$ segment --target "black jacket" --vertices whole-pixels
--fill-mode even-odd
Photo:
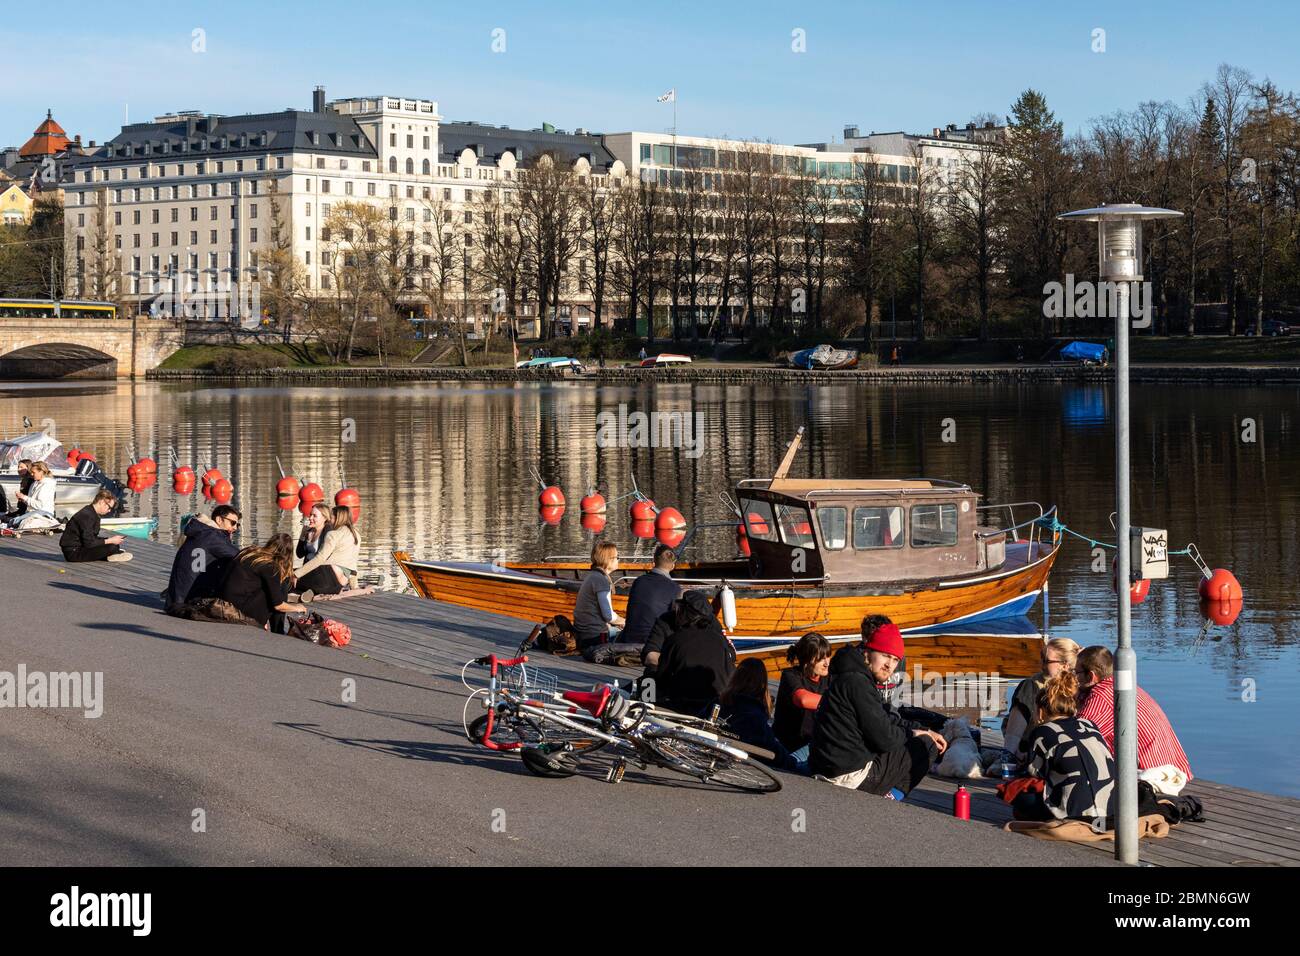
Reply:
[[[757,758],[778,769],[792,771],[796,769],[797,763],[788,750],[775,735],[761,701],[748,696],[736,696],[730,705],[723,705],[719,716],[725,722],[727,730],[734,734],[741,742],[772,751],[775,759]]]
[[[715,621],[703,626],[679,628],[669,635],[663,646],[658,667],[655,676],[655,703],[676,712],[701,716],[725,689],[735,667],[735,652]]]
[[[230,561],[238,551],[229,534],[214,525],[208,517],[199,515],[190,520],[186,526],[185,537],[174,558],[165,599],[166,607],[170,609],[201,598],[217,596]]]
[[[904,747],[910,735],[892,719],[886,699],[877,688],[861,650],[855,644],[842,648],[832,659],[829,672],[832,679],[817,711],[811,748],[810,768],[814,774],[831,777],[860,770],[883,753]]]
[[[645,644],[657,619],[671,609],[673,603],[681,593],[680,585],[664,574],[652,570],[639,576],[633,584],[629,594],[624,629],[618,638],[619,642]]]
[[[77,553],[89,547],[104,544],[100,537],[101,517],[92,505],[86,505],[69,519],[60,538],[60,547],[65,553]]]

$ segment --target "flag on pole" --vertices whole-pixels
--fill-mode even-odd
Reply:
[[[658,97],[656,101],[660,103],[665,102],[675,102],[676,98],[676,92],[674,87],[664,94]]]

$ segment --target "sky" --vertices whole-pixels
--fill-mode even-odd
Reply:
[[[49,108],[68,134],[101,141],[117,134],[125,118],[137,123],[182,108],[228,115],[310,107],[311,89],[323,84],[328,98],[387,95],[436,100],[443,119],[606,132],[671,129],[673,105],[655,103],[658,94],[677,89],[677,129],[684,134],[799,143],[839,139],[846,124],[868,131],[920,132],[990,112],[1003,117],[1021,90],[1040,89],[1068,132],[1083,130],[1092,119],[1151,100],[1185,104],[1223,61],[1289,90],[1300,90],[1300,3],[1254,0],[1249,3],[1153,0],[1081,3],[950,0],[794,3],[759,0],[631,3],[545,0],[345,2],[138,0],[125,4],[69,0],[53,16],[10,16],[0,34],[5,60],[0,95],[0,145],[22,145]]]

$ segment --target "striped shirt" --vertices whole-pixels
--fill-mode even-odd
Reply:
[[[1139,770],[1146,770],[1172,764],[1192,779],[1192,774],[1186,755],[1163,710],[1145,691],[1138,687],[1136,691],[1137,751]],[[1114,697],[1113,678],[1106,678],[1092,688],[1077,716],[1089,721],[1097,727],[1110,749],[1114,753]]]

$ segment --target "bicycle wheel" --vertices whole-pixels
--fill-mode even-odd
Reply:
[[[749,792],[766,793],[780,791],[781,781],[757,761],[734,756],[706,739],[674,730],[648,733],[641,739],[660,758],[659,765],[697,778],[704,782]]]
[[[571,728],[525,715],[499,715],[494,722],[491,740],[498,745],[511,744],[535,745],[545,743],[569,743],[572,754],[589,753],[605,745],[606,741]],[[476,743],[482,743],[488,714],[483,714],[470,723],[467,730],[470,740]]]

